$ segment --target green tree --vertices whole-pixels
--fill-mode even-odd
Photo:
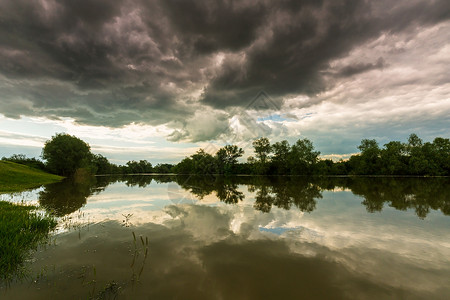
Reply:
[[[446,138],[436,137],[433,142],[433,146],[436,152],[436,162],[442,171],[442,175],[450,175],[450,139]]]
[[[189,157],[184,158],[181,162],[176,165],[173,169],[174,172],[180,174],[188,174],[207,175],[211,175],[217,173],[217,167],[216,160],[211,154],[207,153],[202,149],[200,149],[194,154]]]
[[[256,158],[263,164],[264,164],[269,160],[269,156],[272,150],[269,140],[263,137],[256,140],[252,143],[253,145]]]
[[[406,148],[404,144],[398,141],[392,141],[384,145],[384,149],[382,149],[380,154],[381,156],[382,174],[389,175],[402,175],[407,173],[407,167],[405,155],[406,151]]]
[[[100,154],[93,154],[92,158],[92,162],[95,167],[96,171],[95,173],[98,174],[112,174],[112,166],[110,162],[109,162],[107,158]]]
[[[409,137],[406,146],[408,158],[408,169],[409,174],[414,175],[425,175],[427,172],[429,162],[427,157],[425,155],[423,147],[423,143],[421,139],[413,132]]]
[[[255,154],[257,160],[255,164],[253,165],[254,173],[259,174],[267,174],[268,170],[268,163],[270,158],[269,156],[272,150],[272,148],[268,139],[263,137],[253,141],[253,145]]]
[[[233,172],[234,167],[237,163],[237,159],[243,155],[244,153],[243,149],[235,145],[226,145],[226,146],[218,150],[216,154],[217,164],[218,168],[218,172],[221,174],[229,174]]]
[[[178,174],[191,174],[191,172],[193,168],[193,163],[191,158],[189,157],[184,157],[186,158],[182,159],[179,163],[174,166],[173,171]],[[155,173],[160,173],[158,172],[157,172]]]
[[[134,161],[135,160],[131,161],[128,161],[126,165],[127,165],[126,169],[127,173],[133,174],[146,173],[150,173],[153,171],[152,164],[146,160]]]
[[[410,155],[414,150],[421,147],[423,143],[422,139],[421,139],[414,133],[412,133],[408,138],[408,139],[407,149]]]
[[[376,140],[374,139],[363,139],[358,147],[361,152],[359,162],[355,167],[355,172],[358,174],[371,174],[371,175],[380,173],[381,162],[380,157],[380,149]]]
[[[272,161],[275,171],[278,174],[287,174],[289,156],[291,148],[288,142],[289,141],[283,140],[272,145],[272,150],[273,154]]]
[[[161,163],[163,164],[158,164],[154,167],[153,168],[153,172],[156,173],[169,173],[173,172],[174,165],[166,163]]]
[[[64,176],[73,176],[78,169],[83,168],[89,169],[91,166],[92,154],[90,151],[90,146],[79,138],[65,133],[58,133],[45,143],[42,153],[42,157],[46,162],[47,168],[53,173]]]
[[[291,148],[289,160],[290,167],[293,174],[311,174],[313,171],[313,169],[318,160],[318,156],[320,155],[320,151],[314,151],[314,147],[312,142],[308,139],[299,139]]]
[[[193,169],[191,173],[192,174],[207,175],[211,175],[217,173],[216,166],[216,161],[214,157],[210,154],[206,152],[202,149],[201,149],[191,156],[191,157],[193,164]]]

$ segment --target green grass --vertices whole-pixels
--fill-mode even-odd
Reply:
[[[55,219],[49,216],[36,212],[36,207],[13,204],[5,201],[0,201],[0,281],[7,282],[14,278],[23,276],[26,274],[24,266],[25,261],[29,258],[32,250],[37,248],[39,244],[47,240],[50,231],[56,227],[57,223]]]
[[[39,187],[40,185],[60,181],[63,177],[47,173],[40,170],[36,169],[23,165],[5,161],[0,161],[0,193],[12,192],[16,192],[28,189]]]

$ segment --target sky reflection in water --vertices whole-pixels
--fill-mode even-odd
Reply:
[[[265,298],[362,298],[375,299],[398,298],[419,299],[423,298],[444,299],[450,292],[450,187],[448,178],[338,178],[326,179],[245,177],[210,179],[190,177],[151,176],[135,176],[122,178],[98,177],[89,181],[68,182],[50,185],[34,194],[18,195],[15,199],[37,197],[41,205],[61,218],[62,224],[53,244],[37,253],[31,267],[33,274],[44,273],[36,282],[13,283],[4,293],[10,299],[46,299],[52,297],[84,298],[89,297],[110,298],[192,298],[258,299]],[[148,257],[139,236],[149,239]]]

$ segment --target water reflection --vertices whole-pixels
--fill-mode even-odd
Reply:
[[[38,254],[33,269],[37,272],[44,270],[45,276],[39,277],[32,283],[18,283],[5,293],[6,299],[60,299],[106,299],[101,296],[109,293],[112,299],[170,299],[174,298],[191,299],[400,299],[444,299],[450,290],[447,284],[450,273],[448,262],[442,263],[442,258],[435,265],[433,255],[426,261],[367,245],[361,245],[337,249],[312,241],[300,241],[286,234],[281,238],[276,238],[263,232],[253,232],[251,236],[242,233],[236,234],[228,228],[234,216],[214,207],[195,205],[177,206],[173,205],[168,208],[174,217],[162,226],[153,223],[127,228],[114,221],[109,221],[95,224],[79,233],[72,232],[59,236],[54,246]],[[149,251],[147,258],[144,253],[144,242],[138,242],[148,237]]]
[[[188,193],[201,200],[210,195],[214,195],[217,199],[227,204],[237,204],[245,199],[244,186],[254,197],[254,209],[267,213],[274,207],[290,210],[293,206],[301,211],[310,213],[316,209],[317,200],[322,198],[323,191],[350,190],[353,194],[363,198],[362,203],[369,213],[380,212],[386,206],[405,211],[412,208],[420,219],[424,219],[433,210],[439,210],[446,215],[450,215],[450,178],[375,178],[353,177],[263,177],[259,176],[213,177],[159,175],[158,176],[93,177],[75,180],[69,180],[49,185],[39,193],[39,202],[44,208],[58,216],[63,216],[79,209],[86,204],[87,198],[92,195],[101,193],[108,185],[123,181],[126,186],[144,188],[149,186],[153,181],[158,184],[174,182]]]
[[[349,190],[354,194],[363,198],[362,203],[370,213],[381,211],[385,205],[401,210],[414,209],[418,217],[424,219],[431,210],[440,210],[446,215],[450,215],[450,178],[394,178],[360,177],[282,177],[240,176],[224,178],[219,177],[212,180],[208,177],[194,177],[174,176],[169,179],[176,182],[183,188],[201,199],[214,192],[218,199],[228,204],[232,204],[242,201],[245,197],[243,193],[239,191],[238,186],[247,186],[249,191],[256,194],[254,208],[264,212],[269,212],[273,206],[288,210],[294,206],[304,212],[311,212],[316,208],[317,200],[322,198],[322,191]]]
[[[192,299],[302,299],[444,299],[450,292],[448,282],[450,275],[450,235],[449,200],[450,184],[448,178],[348,178],[264,177],[241,176],[237,177],[142,176],[121,177],[97,177],[82,181],[69,181],[47,186],[39,195],[41,205],[59,216],[81,209],[95,222],[56,234],[53,244],[35,255],[32,266],[34,274],[41,274],[32,282],[17,283],[4,293],[5,299],[55,299],[104,298],[108,296],[119,299],[175,298]],[[197,202],[180,202],[171,197],[183,197],[194,196]],[[181,193],[170,195],[172,185],[178,187]],[[148,237],[148,257],[146,251]]]
[[[389,178],[377,178],[377,180],[371,180],[371,178],[357,178],[359,179],[349,181],[347,185],[355,195],[361,195],[364,199],[363,203],[369,212],[381,211],[386,204],[399,210],[414,209],[418,217],[424,219],[431,210],[440,210],[446,215],[450,215],[450,180],[447,178],[403,178],[399,179]]]
[[[69,214],[78,210],[84,205],[86,204],[88,197],[94,194],[98,194],[104,191],[107,185],[108,185],[116,181],[112,178],[92,177],[82,177],[84,178],[69,179],[59,182],[47,185],[43,191],[39,192],[39,204],[45,209],[52,214],[59,217]]]

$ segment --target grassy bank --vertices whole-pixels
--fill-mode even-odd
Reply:
[[[24,261],[29,258],[32,249],[36,249],[39,244],[47,239],[49,232],[54,229],[57,223],[54,218],[41,214],[35,211],[36,207],[28,206],[18,205],[3,201],[0,201],[0,281],[7,281],[18,276],[24,275]]]
[[[5,161],[0,161],[0,193],[9,192],[15,192],[33,188],[38,187],[41,185],[58,181],[62,179],[62,177],[44,172],[40,170],[32,168],[27,166]]]

